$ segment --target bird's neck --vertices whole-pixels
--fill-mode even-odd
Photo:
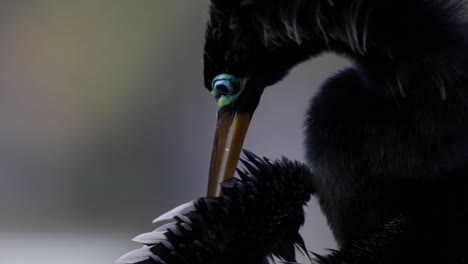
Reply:
[[[468,61],[467,42],[465,33],[468,29],[468,24],[461,14],[465,9],[461,0],[448,1],[444,0],[427,1],[423,0],[383,0],[379,1],[367,0],[319,0],[303,1],[277,0],[275,1],[258,1],[255,23],[265,47],[282,47],[294,45],[306,47],[304,57],[328,51],[344,55],[357,63],[377,78],[383,80],[391,79],[396,85],[404,85],[412,81],[408,78],[433,76],[433,85],[439,87],[441,83],[459,78],[455,69],[466,68],[465,61]]]

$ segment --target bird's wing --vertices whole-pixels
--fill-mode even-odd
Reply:
[[[130,252],[121,257],[117,262],[129,264],[138,263],[144,264],[155,263],[181,263],[202,264],[219,263],[232,264],[236,263],[257,264],[264,264],[269,262],[273,256],[288,262],[295,262],[295,249],[298,248],[307,253],[305,245],[298,231],[304,220],[303,206],[310,198],[311,191],[310,184],[310,172],[305,165],[285,159],[271,161],[265,158],[260,158],[249,152],[245,152],[245,157],[242,161],[246,169],[237,171],[240,177],[229,180],[222,183],[223,196],[214,198],[202,198],[180,206],[157,218],[156,222],[170,222],[161,226],[154,231],[137,236],[133,240],[145,245],[141,248]]]

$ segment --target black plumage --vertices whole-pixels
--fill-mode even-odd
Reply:
[[[468,112],[468,20],[466,14],[466,1],[453,0],[212,0],[204,53],[204,75],[206,88],[216,95],[220,113],[228,112],[253,114],[265,88],[284,78],[289,70],[298,63],[325,52],[332,52],[351,59],[352,66],[339,72],[327,80],[311,101],[305,120],[305,144],[307,164],[311,171],[310,183],[339,245],[339,250],[327,256],[315,257],[318,263],[464,263],[467,250],[467,236]],[[222,74],[248,81],[242,89],[236,89],[234,94],[218,92],[212,81]],[[241,254],[258,254],[254,248]],[[286,193],[293,195],[295,189],[289,189]]]
[[[284,159],[274,161],[260,158],[251,153],[246,152],[246,157],[243,161],[247,169],[238,171],[240,178],[234,178],[223,183],[222,188],[224,193],[223,197],[204,198],[198,199],[172,211],[158,219],[158,221],[173,221],[158,230],[138,236],[133,240],[148,246],[129,253],[121,258],[118,262],[127,263],[184,263],[201,264],[220,263],[231,264],[240,263],[253,264],[268,263],[268,258],[275,256],[289,262],[295,261],[295,251],[296,247],[306,253],[305,245],[299,233],[299,228],[304,222],[304,216],[303,207],[313,193],[310,172],[306,165]]]
[[[357,239],[339,251],[334,250],[328,255],[323,256],[307,251],[303,240],[299,233],[299,228],[304,222],[303,206],[308,202],[311,196],[316,194],[312,180],[314,178],[307,165],[284,158],[274,161],[259,157],[245,150],[245,158],[241,160],[246,169],[238,171],[239,177],[221,183],[224,196],[201,198],[180,206],[159,217],[155,222],[169,222],[150,232],[137,236],[133,240],[145,245],[141,248],[130,252],[121,257],[117,262],[132,264],[149,264],[180,263],[203,264],[217,263],[230,264],[264,264],[271,263],[275,257],[287,263],[296,263],[295,251],[299,250],[317,264],[356,263],[374,263],[389,253],[395,257],[384,263],[407,263],[400,260],[409,260],[403,253],[394,255],[395,248],[406,247],[413,249],[414,245],[402,244],[404,235],[409,228],[406,216],[399,215],[378,229],[374,234]]]

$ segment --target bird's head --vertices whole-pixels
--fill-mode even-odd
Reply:
[[[205,86],[216,99],[218,108],[218,121],[216,129],[211,161],[208,191],[208,195],[212,196],[216,195],[216,190],[223,164],[225,150],[229,133],[233,124],[232,140],[228,147],[229,153],[224,168],[224,179],[231,178],[234,174],[245,136],[252,116],[266,87],[281,80],[292,66],[312,55],[317,48],[312,49],[306,44],[291,35],[290,28],[284,27],[284,21],[269,14],[269,10],[264,7],[263,1],[257,0],[212,0],[206,34],[204,53],[204,74]]]

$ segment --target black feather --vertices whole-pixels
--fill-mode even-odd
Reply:
[[[295,251],[296,247],[300,248],[303,252],[307,252],[305,245],[299,233],[299,228],[304,222],[304,216],[303,207],[310,198],[311,193],[302,183],[310,181],[311,174],[305,165],[285,159],[274,161],[267,161],[249,153],[246,161],[247,167],[253,169],[245,171],[249,176],[242,179],[234,178],[222,183],[223,196],[215,198],[202,198],[195,201],[194,206],[194,211],[174,216],[175,221],[164,230],[166,239],[156,243],[144,243],[150,248],[145,252],[149,255],[143,261],[151,263],[189,263],[193,264],[226,263],[249,263],[256,264],[265,263],[268,257],[275,256],[283,260],[291,262],[295,261]],[[119,262],[130,263],[142,263],[128,261],[124,258]],[[293,196],[290,192],[291,188],[295,190]]]

